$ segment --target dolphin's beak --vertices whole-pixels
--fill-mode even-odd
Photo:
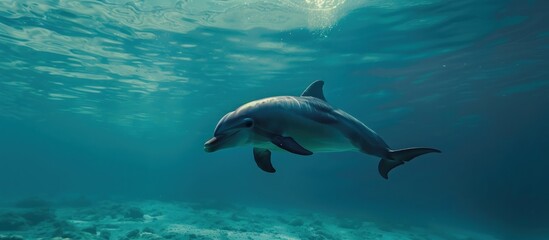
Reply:
[[[215,146],[219,141],[221,136],[215,136],[209,140],[205,142],[204,146],[204,150],[207,152],[213,152],[217,150],[215,147]]]
[[[226,148],[231,146],[231,142],[232,136],[238,133],[238,131],[228,134],[219,134],[213,137],[209,140],[205,142],[204,146],[204,150],[207,152],[214,152],[221,149]]]

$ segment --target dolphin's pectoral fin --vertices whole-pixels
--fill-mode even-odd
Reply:
[[[271,160],[271,153],[268,149],[258,148],[254,148],[253,150],[254,158],[256,163],[259,168],[266,172],[273,173],[276,171],[272,165]]]
[[[311,155],[314,154],[310,151],[306,149],[296,142],[293,138],[289,137],[278,136],[274,136],[271,140],[272,143],[281,148],[292,153],[302,155]]]

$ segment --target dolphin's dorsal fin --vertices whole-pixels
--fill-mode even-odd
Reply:
[[[320,80],[317,80],[309,85],[301,95],[302,96],[308,96],[313,97],[326,101],[326,100],[323,93],[323,89],[324,81]]]

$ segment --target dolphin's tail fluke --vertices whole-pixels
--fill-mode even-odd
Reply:
[[[378,167],[379,172],[383,178],[388,179],[388,173],[394,168],[403,164],[408,161],[412,160],[414,158],[424,154],[435,152],[440,153],[441,151],[436,149],[430,148],[406,148],[408,149],[393,150],[389,150],[387,157],[380,160]]]

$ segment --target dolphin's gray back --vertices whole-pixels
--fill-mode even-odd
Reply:
[[[243,105],[234,111],[238,114],[243,114],[252,113],[259,110],[262,111],[278,111],[280,110],[292,112],[299,112],[300,114],[311,115],[315,113],[328,113],[334,109],[327,103],[321,100],[311,97],[278,96],[277,97],[273,97],[256,100]]]

